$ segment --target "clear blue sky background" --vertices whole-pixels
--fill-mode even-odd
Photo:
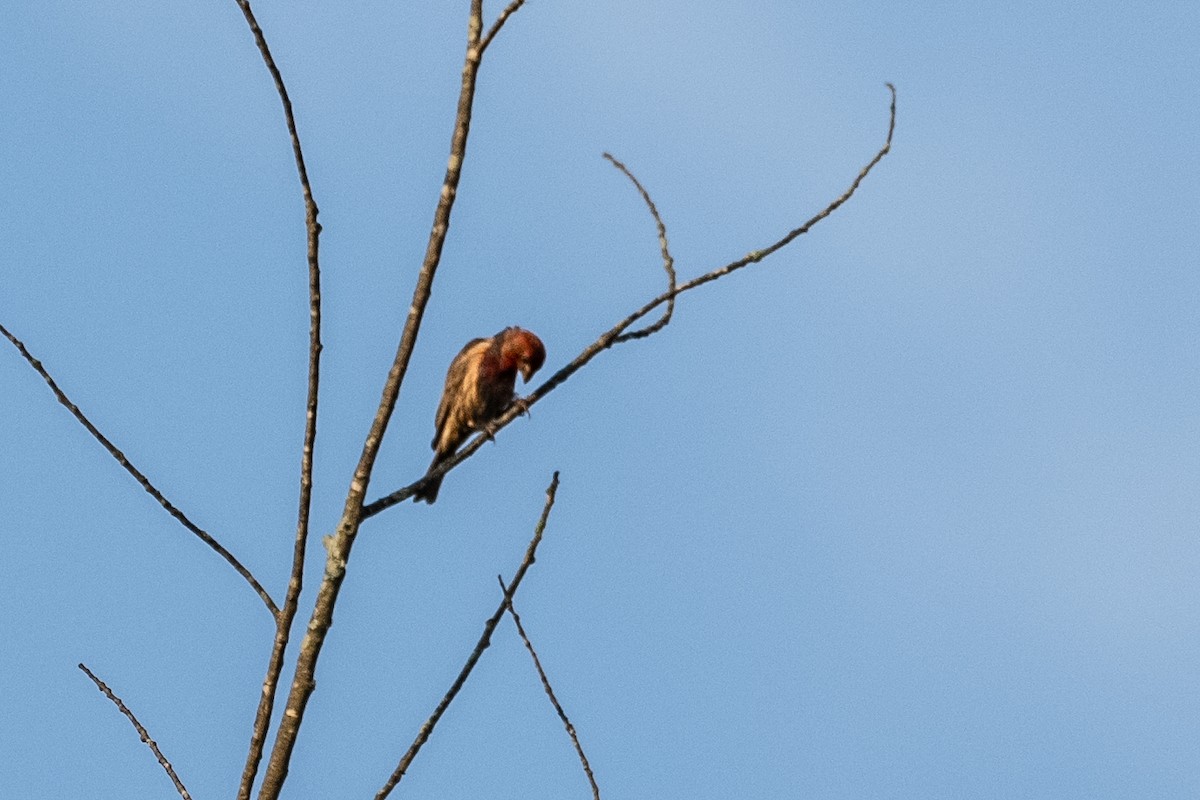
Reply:
[[[1200,150],[1200,7],[1195,2],[962,4],[530,0],[487,54],[460,199],[425,327],[371,488],[373,498],[422,474],[445,365],[465,340],[519,323],[543,335],[552,371],[663,285],[653,227],[632,187],[598,156],[606,149],[628,161],[661,206],[682,276],[691,277],[770,242],[837,196],[884,139],[889,79],[900,91],[895,149],[843,210],[769,261],[686,296],[668,330],[604,355],[449,477],[436,507],[401,506],[367,523],[357,545],[285,796],[371,798],[459,668],[524,550],[553,469],[563,471],[558,507],[518,603],[608,798],[1179,798],[1200,796],[1200,414]],[[307,336],[303,209],[277,97],[235,3],[14,2],[0,27],[0,315],[134,462],[283,596],[294,525]],[[233,796],[272,635],[260,602],[230,569],[167,516],[77,425],[6,343],[0,355],[0,686],[0,798],[172,797],[172,787],[132,730],[74,666],[85,660],[140,714],[197,798]],[[444,169],[461,64],[467,2],[260,3],[257,10],[293,96],[321,216],[327,328],[310,591],[397,341]],[[508,621],[396,797],[586,798],[583,772]]]

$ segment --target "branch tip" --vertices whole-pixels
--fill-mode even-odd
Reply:
[[[190,795],[173,768],[147,730],[121,699],[81,661],[77,666],[118,709],[129,721],[138,733],[141,739],[151,750],[159,763],[175,785],[176,790],[183,800],[192,800]]]
[[[540,659],[525,630],[511,598],[507,597],[507,610],[515,623],[518,633],[531,657],[544,689],[551,703],[563,724],[566,731],[573,744],[592,790],[594,800],[600,800],[600,792],[589,762],[583,750],[574,726],[559,701],[549,681]]]

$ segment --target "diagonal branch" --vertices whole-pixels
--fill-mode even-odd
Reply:
[[[111,689],[82,663],[76,665],[90,678],[101,692],[112,702],[131,723],[138,732],[142,742],[146,743],[153,753],[174,784],[177,791],[183,800],[191,800],[191,796],[172,767],[146,729],[120,698],[113,693]]]
[[[669,323],[673,314],[675,303],[675,291],[677,282],[673,259],[669,251],[666,229],[656,206],[647,191],[640,182],[625,165],[607,152],[602,156],[630,179],[641,195],[656,224],[664,268],[668,277],[668,291],[669,297],[666,310],[658,321],[642,329],[622,334],[616,341],[621,342],[647,337],[659,331]]]
[[[492,423],[491,434],[506,426],[537,402],[563,383],[600,353],[633,336],[625,333],[629,327],[665,303],[669,304],[678,296],[762,260],[782,248],[829,216],[853,196],[865,178],[890,150],[896,119],[896,92],[893,84],[887,83],[891,98],[889,123],[885,143],[862,169],[843,193],[815,215],[765,248],[752,251],[737,260],[703,274],[654,298],[619,322],[582,351],[576,358],[555,373],[519,404],[515,404]],[[367,504],[363,509],[363,519],[368,518],[412,497],[426,482],[451,470],[478,451],[490,436],[480,435],[473,439],[452,457],[448,458],[417,481]]]
[[[559,474],[556,470],[546,493],[546,502],[524,557],[511,583],[506,586],[501,578],[503,597],[495,613],[486,621],[483,633],[459,674],[430,717],[421,727],[416,738],[399,762],[397,767],[376,796],[376,800],[384,800],[403,778],[420,749],[428,739],[441,717],[467,680],[484,651],[490,646],[491,636],[518,589],[528,569],[536,561],[536,550],[542,539],[559,483]]]
[[[259,795],[260,800],[277,800],[287,776],[288,767],[307,704],[315,688],[315,670],[333,619],[333,615],[355,539],[362,521],[365,497],[382,440],[398,399],[429,299],[446,238],[466,152],[478,73],[481,63],[482,0],[471,0],[462,81],[446,174],[435,212],[427,249],[394,360],[386,378],[380,402],[349,487],[341,518],[333,534],[325,538],[327,555],[325,569],[305,635],[301,643],[291,687]]]
[[[321,345],[321,307],[319,253],[319,239],[322,228],[318,221],[318,211],[309,180],[291,102],[281,74],[272,56],[264,35],[247,0],[236,0],[247,22],[282,103],[286,125],[291,141],[305,207],[309,282],[310,334],[305,432],[302,449],[299,506],[291,573],[283,607],[276,617],[276,632],[252,731],[251,739],[238,793],[238,800],[249,800],[265,744],[284,658],[303,585],[303,570],[308,536],[312,491],[313,456],[316,438]]]
[[[538,655],[525,631],[520,618],[513,605],[511,595],[507,595],[507,610],[513,619],[523,643],[530,654],[545,691],[564,726],[575,748],[591,787],[594,800],[600,800],[600,792],[588,760],[583,750],[574,727],[558,700],[542,666]],[[503,579],[500,584],[503,588]]]
[[[510,16],[518,10],[524,4],[525,0],[512,0],[508,6],[503,10],[486,34],[484,35],[480,44],[480,53],[486,50],[488,46],[491,42],[504,26]]]
[[[278,616],[279,610],[271,596],[247,568],[230,552],[213,537],[194,523],[162,494],[127,458],[83,413],[62,390],[40,361],[33,357],[22,341],[17,338],[1,324],[0,333],[11,342],[30,365],[45,381],[57,399],[109,453],[167,512],[229,563],[247,582],[262,600],[272,616]]]

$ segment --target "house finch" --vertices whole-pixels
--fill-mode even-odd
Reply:
[[[431,445],[435,452],[430,471],[452,456],[463,442],[474,432],[482,431],[490,435],[492,422],[507,410],[514,401],[515,378],[519,370],[526,384],[545,361],[545,349],[539,338],[531,332],[517,327],[508,327],[489,339],[473,339],[463,348],[450,364],[435,421],[435,436]],[[414,500],[432,504],[436,500],[442,479],[440,475],[414,494]]]

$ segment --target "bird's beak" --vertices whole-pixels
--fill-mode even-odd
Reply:
[[[523,362],[520,366],[520,370],[524,383],[528,383],[532,377],[534,370],[532,366],[529,362]]]

